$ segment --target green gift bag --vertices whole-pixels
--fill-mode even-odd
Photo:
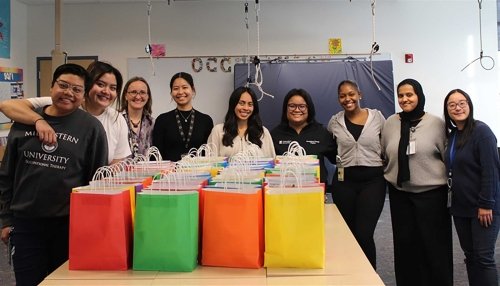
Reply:
[[[198,247],[199,195],[197,191],[154,191],[139,193],[136,200],[136,218],[134,236],[133,270],[151,270],[181,272],[189,272],[194,270],[197,265]]]

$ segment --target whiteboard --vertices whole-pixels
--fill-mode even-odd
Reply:
[[[193,58],[153,58],[153,66],[149,58],[131,58],[127,60],[128,78],[139,76],[144,77],[148,82],[151,88],[153,103],[153,116],[155,117],[176,107],[175,103],[171,98],[169,85],[171,77],[178,72],[187,72],[193,76],[196,93],[193,103],[195,109],[212,117],[214,124],[223,123],[225,115],[227,111],[229,97],[234,89],[234,80],[233,67],[230,72],[224,72],[220,66],[220,61],[224,58],[216,58],[217,63],[209,62],[212,69],[217,67],[217,72],[208,72],[206,64],[208,59],[201,57],[202,65],[197,62],[195,68],[203,67],[201,71],[195,72],[192,66]],[[228,63],[225,62],[226,70],[229,70]],[[235,60],[231,60],[232,66]]]

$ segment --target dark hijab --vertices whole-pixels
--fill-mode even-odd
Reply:
[[[404,85],[408,85],[412,86],[414,91],[418,98],[417,106],[412,111],[408,112],[401,111],[399,114],[401,121],[400,140],[398,150],[398,169],[397,184],[400,188],[403,182],[410,180],[409,159],[407,153],[407,149],[409,144],[410,132],[411,127],[413,127],[417,125],[421,118],[425,113],[424,109],[425,101],[425,96],[422,87],[419,82],[413,79],[406,79],[399,83],[397,88],[398,92],[400,87]]]

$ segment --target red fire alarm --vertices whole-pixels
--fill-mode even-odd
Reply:
[[[405,63],[413,63],[413,54],[405,54]]]

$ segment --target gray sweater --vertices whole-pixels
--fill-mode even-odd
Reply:
[[[328,123],[328,129],[332,134],[337,143],[338,155],[342,158],[343,167],[362,166],[375,167],[382,166],[380,138],[385,119],[379,110],[372,109],[368,109],[368,118],[364,126],[360,136],[357,141],[354,138],[347,128],[345,122],[345,112],[342,111],[333,116]]]
[[[403,191],[415,193],[419,193],[434,189],[446,184],[446,170],[444,162],[445,146],[446,139],[444,131],[444,121],[432,114],[426,113],[416,127],[412,128],[410,132],[410,142],[414,140],[416,148],[415,154],[409,155],[410,181],[403,182],[402,188],[397,187],[398,161],[398,148],[400,137],[400,133],[401,123],[398,114],[394,114],[387,119],[382,134],[382,147],[386,157],[385,179],[395,187]]]

